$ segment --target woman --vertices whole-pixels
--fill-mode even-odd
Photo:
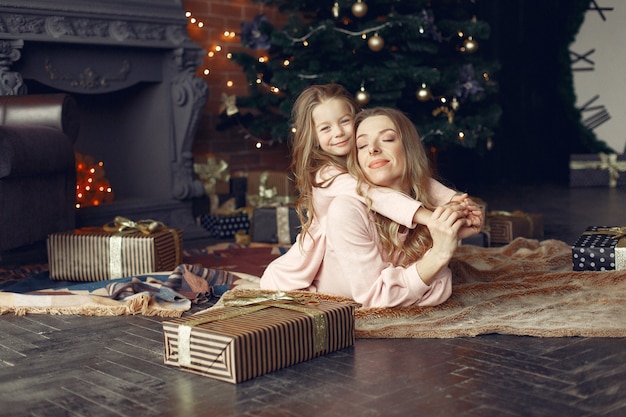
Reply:
[[[350,196],[338,196],[330,204],[326,221],[328,226],[324,261],[311,287],[317,291],[351,298],[366,307],[382,307],[416,305],[424,306],[441,304],[451,296],[451,271],[447,266],[461,238],[471,236],[480,230],[482,216],[472,200],[436,207],[432,202],[432,197],[425,192],[432,177],[428,167],[427,155],[412,122],[398,110],[386,108],[376,108],[360,112],[355,118],[356,146],[348,157],[348,169],[360,183],[387,187],[405,193],[434,211],[426,225],[409,229],[373,212],[368,205]]]

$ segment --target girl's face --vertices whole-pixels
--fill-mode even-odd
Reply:
[[[314,128],[320,148],[330,154],[337,156],[344,156],[348,154],[353,144],[353,124],[354,118],[351,109],[345,101],[338,99],[330,99],[318,105],[312,112],[312,117]]]
[[[406,156],[402,142],[396,127],[388,116],[376,115],[364,119],[359,126],[356,135],[356,143],[358,163],[366,178],[373,184],[387,187],[406,192],[402,179],[406,168]]]

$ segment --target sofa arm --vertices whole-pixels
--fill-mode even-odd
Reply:
[[[75,170],[75,159],[73,146],[68,137],[58,129],[42,126],[0,126],[0,178],[41,175]]]
[[[45,126],[57,129],[66,134],[73,144],[78,137],[80,125],[80,117],[77,104],[74,98],[67,94],[34,94],[36,95],[12,96],[0,96],[0,125],[5,126]]]

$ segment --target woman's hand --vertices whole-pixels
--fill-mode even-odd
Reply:
[[[418,273],[425,284],[430,285],[442,268],[446,267],[458,246],[458,236],[461,228],[470,226],[468,219],[462,216],[459,212],[458,207],[444,207],[443,206],[435,209],[426,225],[431,235],[433,242],[432,246],[416,264]]]

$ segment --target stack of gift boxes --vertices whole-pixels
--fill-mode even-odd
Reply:
[[[295,209],[296,194],[293,182],[289,177],[287,172],[282,171],[260,170],[240,173],[236,173],[227,180],[218,180],[209,195],[210,211],[199,215],[198,222],[210,233],[211,237],[218,239],[229,239],[245,234],[252,242],[275,243],[286,245],[293,244],[300,229],[300,221]]]

